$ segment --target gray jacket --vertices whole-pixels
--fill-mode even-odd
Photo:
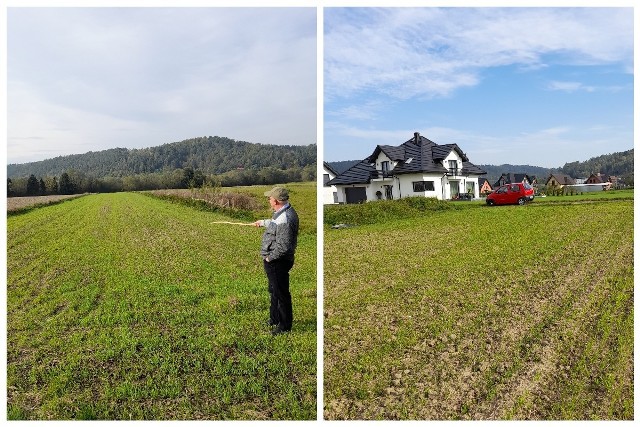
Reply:
[[[299,224],[297,213],[291,205],[287,203],[282,209],[274,213],[272,219],[268,219],[262,220],[262,225],[266,227],[265,231],[262,237],[262,241],[260,253],[263,259],[268,257],[270,261],[280,259],[284,259],[293,261],[296,247]]]

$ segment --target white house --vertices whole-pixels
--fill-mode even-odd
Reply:
[[[323,204],[334,204],[338,202],[337,194],[337,190],[336,186],[326,184],[331,180],[335,178],[338,174],[327,162],[323,162]]]
[[[337,188],[337,203],[354,203],[382,199],[395,199],[414,196],[434,197],[442,200],[458,198],[464,192],[475,198],[479,197],[478,177],[487,173],[471,163],[462,150],[455,144],[439,145],[415,132],[413,138],[398,146],[378,145],[370,156],[326,183]]]

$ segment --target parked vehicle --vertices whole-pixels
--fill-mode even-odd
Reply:
[[[504,185],[487,195],[486,202],[488,205],[515,204],[523,205],[527,202],[534,200],[534,191],[532,186],[527,183],[513,183]]]

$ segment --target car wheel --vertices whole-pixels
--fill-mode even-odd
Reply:
[[[488,200],[487,203],[489,206],[492,206],[496,203],[492,200]]]
[[[518,204],[522,206],[523,205],[524,205],[526,201],[525,198],[522,198],[518,199]]]

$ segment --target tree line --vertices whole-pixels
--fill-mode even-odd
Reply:
[[[32,174],[36,177],[60,177],[63,172],[74,170],[80,173],[89,174],[99,179],[108,177],[121,178],[158,174],[170,174],[173,170],[189,168],[211,175],[219,175],[236,170],[249,170],[258,172],[264,169],[273,168],[280,170],[305,167],[316,163],[317,149],[316,144],[304,145],[271,145],[251,143],[218,136],[210,136],[189,139],[150,148],[138,149],[118,148],[82,154],[62,156],[37,162],[18,164],[8,164],[6,175],[10,178],[28,177]]]
[[[576,162],[566,163],[559,171],[574,178],[587,178],[592,174],[600,173],[611,176],[616,176],[629,185],[633,185],[634,159],[634,148],[630,150],[603,155],[592,158],[584,162]]]
[[[28,177],[8,178],[7,183],[7,196],[12,197],[67,194],[98,193],[129,191],[140,191],[161,189],[196,188],[206,185],[233,186],[258,185],[269,185],[286,182],[316,181],[316,167],[314,162],[303,167],[296,166],[286,169],[279,169],[275,167],[267,167],[259,169],[238,169],[219,174],[207,174],[202,170],[189,167],[179,168],[169,171],[150,173],[137,174],[121,177],[108,176],[100,177],[74,169],[66,170],[58,176],[53,175],[39,176],[31,173]]]

